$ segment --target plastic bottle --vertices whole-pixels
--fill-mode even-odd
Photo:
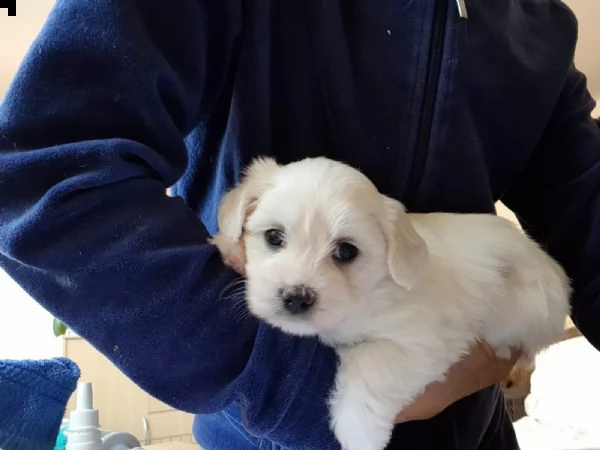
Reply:
[[[71,412],[69,422],[68,430],[66,431],[67,439],[66,450],[143,450],[138,440],[132,435],[128,433],[118,432],[109,433],[103,436],[100,430],[99,415],[99,411],[93,408],[93,402],[92,385],[88,382],[78,384],[77,393],[77,408]]]
[[[66,450],[103,450],[99,420],[99,414],[98,410],[93,408],[92,384],[88,382],[83,382],[78,384],[77,393],[77,404],[76,409],[71,412],[69,419],[69,425],[67,433],[67,441]]]

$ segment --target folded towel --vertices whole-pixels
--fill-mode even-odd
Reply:
[[[80,375],[80,370],[74,362],[65,358],[55,358],[46,360],[0,360],[0,450],[50,450],[54,448],[66,405],[75,388]]]

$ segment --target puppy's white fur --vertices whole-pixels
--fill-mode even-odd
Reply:
[[[524,356],[520,364],[528,365],[535,355],[562,335],[564,320],[569,311],[570,284],[563,270],[541,248],[505,219],[485,214],[407,214],[401,203],[379,193],[367,177],[347,165],[324,158],[310,158],[283,166],[268,158],[253,161],[240,184],[225,195],[219,215],[220,232],[211,240],[222,252],[226,262],[247,275],[247,303],[252,313],[282,330],[299,335],[318,335],[324,342],[335,347],[341,359],[335,386],[330,399],[331,425],[344,450],[382,450],[388,442],[396,415],[419,395],[429,383],[443,379],[448,368],[462,357],[477,339],[486,340],[501,357],[509,357],[511,347],[523,347]],[[280,289],[292,286],[305,286],[315,291],[318,299],[307,314],[291,315],[282,305]],[[350,242],[358,248],[356,260],[342,264],[331,257],[337,242]],[[281,229],[286,244],[275,250],[265,242],[266,230]]]

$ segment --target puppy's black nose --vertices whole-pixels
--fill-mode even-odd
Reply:
[[[281,289],[280,294],[285,309],[290,313],[294,315],[303,314],[310,310],[317,300],[317,295],[314,290],[305,286],[299,285]]]

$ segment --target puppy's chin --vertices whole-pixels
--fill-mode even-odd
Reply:
[[[315,328],[312,323],[308,320],[288,320],[279,318],[279,320],[271,321],[267,321],[267,322],[286,333],[293,335],[300,336],[316,336],[320,334],[320,331]]]
[[[337,318],[330,317],[322,312],[315,311],[302,316],[294,316],[281,309],[275,308],[268,306],[268,302],[258,301],[252,301],[252,299],[247,299],[248,308],[253,315],[274,327],[279,329],[286,333],[298,336],[316,336],[328,333],[334,330],[340,325],[341,321]]]

